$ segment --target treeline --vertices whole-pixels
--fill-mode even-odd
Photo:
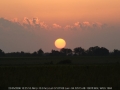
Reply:
[[[85,50],[85,49],[81,47],[77,47],[72,50],[68,48],[63,48],[59,51],[55,50],[51,50],[51,52],[47,53],[46,53],[41,49],[39,49],[39,50],[32,53],[22,51],[20,52],[16,52],[6,53],[2,50],[0,48],[0,57],[26,57],[41,56],[120,56],[120,50],[114,49],[114,51],[112,52],[108,52],[110,51],[106,48],[104,47],[100,47],[96,46],[94,47],[90,47],[89,49]]]

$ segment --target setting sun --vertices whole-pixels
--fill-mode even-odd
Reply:
[[[66,43],[64,39],[60,38],[55,41],[55,46],[60,49],[65,47],[66,45]]]

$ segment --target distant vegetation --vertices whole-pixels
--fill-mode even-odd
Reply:
[[[109,50],[107,48],[103,47],[96,46],[94,47],[90,47],[89,49],[85,50],[85,49],[81,47],[77,47],[72,50],[68,48],[63,48],[59,51],[55,50],[51,50],[51,52],[47,53],[46,53],[41,49],[39,49],[39,50],[32,53],[22,51],[20,52],[14,52],[6,53],[2,50],[0,48],[0,57],[29,57],[33,56],[31,57],[36,56],[120,56],[120,50],[114,49],[114,51],[113,52],[109,52]]]

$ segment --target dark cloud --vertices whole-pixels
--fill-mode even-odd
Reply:
[[[17,22],[18,23],[14,22],[13,22],[3,18],[0,18],[0,41],[1,43],[0,48],[4,50],[5,51],[17,51],[21,50],[28,51],[30,50],[31,52],[31,49],[33,50],[34,48],[33,49],[31,47],[33,45],[34,45],[36,37],[34,33],[34,32],[29,31],[29,29],[26,29],[24,26]]]
[[[22,23],[6,20],[8,19],[0,18],[0,49],[1,49],[6,52],[19,51],[25,51],[30,52],[28,51],[32,52],[41,48],[45,51],[47,51],[55,48],[54,45],[54,40],[58,38],[59,37],[64,37],[65,33],[63,35],[63,32],[61,30],[57,31],[51,28],[50,31],[47,25],[43,22],[41,22],[36,19],[32,19],[24,18],[23,22]],[[39,25],[39,27],[35,26],[38,25]]]
[[[67,47],[72,49],[75,47],[81,46],[82,47],[86,49],[90,47],[91,46],[96,46],[96,45],[105,47],[111,50],[116,49],[120,49],[120,44],[119,40],[120,36],[120,26],[116,25],[117,26],[111,26],[107,24],[103,24],[99,22],[77,22],[72,24],[74,25],[69,25],[69,24],[64,27],[63,27],[56,23],[52,24],[52,27],[48,26],[46,23],[42,22],[37,18],[29,19],[25,17],[23,21],[24,22],[20,22],[16,19],[12,21],[8,20],[4,18],[0,18],[0,49],[1,49],[6,52],[17,51],[23,51],[32,52],[37,50],[41,48],[45,51],[49,51],[52,49],[56,49],[54,46],[54,41],[58,38],[64,38],[67,42]]]

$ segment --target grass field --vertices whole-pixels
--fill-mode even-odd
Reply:
[[[106,64],[104,63],[108,64],[113,63],[111,64],[116,63],[120,63],[120,57],[108,56],[63,56],[65,57],[61,56],[51,56],[53,57],[49,56],[48,57],[46,56],[44,57],[4,57],[0,58],[0,65],[19,65],[34,64],[40,64],[38,65],[45,64],[50,64],[48,63],[53,62],[53,64],[55,64],[62,60],[67,60],[65,59],[71,60],[72,64],[78,65],[83,64]]]
[[[93,86],[111,86],[118,87],[120,84],[120,66],[118,65],[98,65],[91,66],[87,65],[88,66],[82,65],[84,66],[80,65],[43,65],[39,66],[13,66],[11,67],[7,66],[5,67],[1,66],[0,69],[0,86],[52,86],[50,87],[57,86]]]
[[[77,86],[82,87],[88,86],[95,87],[119,87],[120,85],[120,65],[117,61],[117,64],[116,61],[120,60],[119,58],[109,58],[112,62],[113,59],[115,62],[107,63],[96,64],[96,63],[89,64],[89,63],[80,64],[78,63],[83,63],[82,60],[85,60],[85,62],[88,60],[95,61],[93,60],[97,60],[97,58],[100,60],[107,60],[108,58],[100,58],[96,57],[92,58],[87,58],[89,57],[84,58],[82,57],[77,59],[77,56],[74,63],[73,58],[67,58],[69,57],[63,59],[69,59],[73,61],[71,62],[75,64],[69,65],[59,65],[53,64],[49,65],[37,64],[30,64],[25,63],[24,65],[22,64],[9,65],[6,61],[7,65],[3,65],[3,63],[0,67],[0,87],[17,86],[24,87],[22,86],[29,87],[51,87],[59,86],[72,87],[70,86],[79,87]],[[14,60],[19,60],[14,58],[7,59],[3,58],[5,59],[1,59],[1,61],[4,60],[13,60],[14,63]],[[23,58],[25,59],[20,58],[19,59],[24,61],[25,60],[29,58]],[[59,60],[62,60],[62,58],[60,59],[60,58],[53,63],[57,63]],[[54,58],[50,60],[54,60],[56,59],[54,56]],[[33,58],[33,60],[38,60],[34,58]],[[42,60],[42,63],[46,63],[45,61],[43,62]],[[39,57],[38,61],[40,59]],[[82,61],[79,61],[80,60]]]

